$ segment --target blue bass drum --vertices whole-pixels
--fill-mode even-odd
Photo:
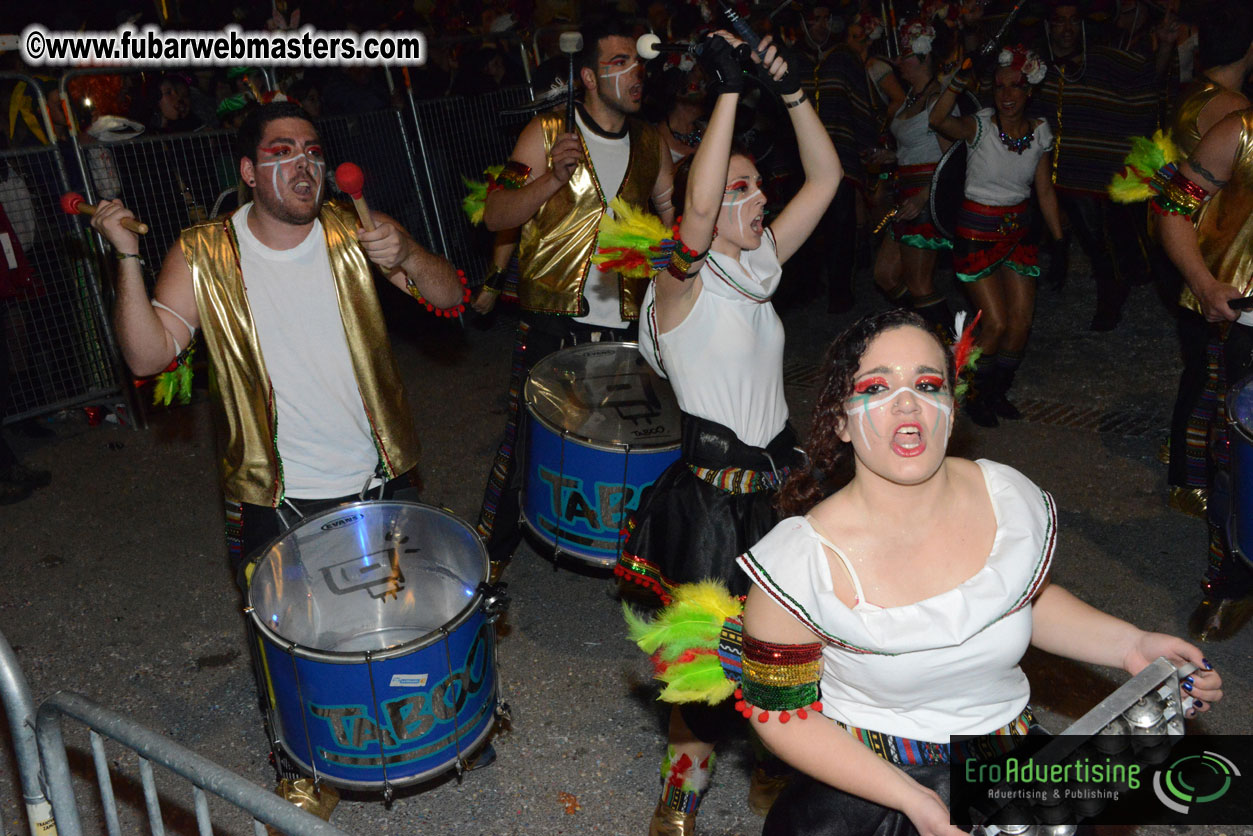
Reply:
[[[1228,390],[1226,402],[1230,464],[1229,506],[1226,523],[1229,543],[1234,553],[1248,563],[1253,564],[1253,375],[1243,379]],[[1211,497],[1211,506],[1215,505],[1215,497]]]
[[[249,589],[249,621],[255,635],[271,730],[283,752],[309,775],[346,788],[385,790],[421,781],[453,767],[464,768],[467,756],[486,740],[496,720],[495,592],[485,585],[489,561],[479,537],[469,525],[443,510],[417,503],[380,501],[345,504],[304,520],[273,542],[255,561]]]
[[[559,556],[565,555],[607,569],[616,564],[623,537],[622,530],[630,513],[638,507],[641,493],[680,455],[680,411],[669,384],[649,367],[634,343],[590,343],[557,351],[536,364],[525,386],[524,399],[528,416],[527,456],[523,478],[522,518],[525,526]]]

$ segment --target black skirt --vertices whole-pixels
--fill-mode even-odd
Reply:
[[[615,574],[651,593],[667,605],[675,585],[712,579],[724,582],[733,595],[746,596],[750,579],[735,565],[735,559],[768,533],[779,520],[773,504],[775,489],[733,494],[698,478],[688,465],[713,469],[740,467],[769,473],[796,466],[800,459],[794,431],[787,425],[765,449],[745,445],[728,427],[684,414],[682,456],[645,491],[638,508],[627,523],[627,535]]]

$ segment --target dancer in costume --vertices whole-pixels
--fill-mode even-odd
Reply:
[[[1205,518],[1209,483],[1209,448],[1211,431],[1225,433],[1221,396],[1226,387],[1221,375],[1222,340],[1202,314],[1196,296],[1185,285],[1176,318],[1183,363],[1171,424],[1168,477],[1171,507]],[[1249,107],[1251,101],[1240,91],[1253,74],[1253,7],[1242,0],[1225,0],[1211,8],[1200,26],[1200,42],[1211,66],[1184,91],[1175,107],[1169,135],[1180,158],[1189,158],[1208,130],[1232,112]],[[1221,531],[1211,530],[1211,541],[1222,536]],[[1222,548],[1216,541],[1211,548]]]
[[[889,128],[896,141],[897,178],[895,216],[891,224],[892,242],[885,242],[877,260],[899,265],[890,278],[882,264],[876,264],[876,280],[890,298],[901,298],[907,292],[914,309],[936,328],[946,328],[951,325],[952,317],[944,295],[935,289],[934,273],[938,252],[952,248],[952,242],[941,235],[932,222],[929,206],[930,184],[940,158],[951,143],[936,133],[928,120],[943,90],[937,74],[937,58],[941,45],[936,43],[937,30],[924,20],[905,21],[900,28],[901,53],[897,66],[902,79],[909,87],[905,100],[890,122]]]
[[[520,431],[520,391],[535,363],[548,354],[579,342],[634,340],[645,280],[621,279],[617,273],[600,271],[592,266],[600,222],[615,195],[642,209],[651,203],[667,225],[673,221],[671,156],[654,126],[634,117],[641,107],[643,73],[629,25],[612,19],[591,23],[583,28],[584,48],[575,58],[583,100],[576,107],[576,131],[568,133],[563,109],[537,115],[523,130],[508,163],[485,200],[483,223],[493,231],[522,227],[518,255],[521,272],[517,297],[522,311],[513,353],[507,425],[489,474],[477,530],[485,538],[496,578],[520,542],[519,512],[522,471],[514,452],[525,447]]]
[[[1046,70],[1036,53],[1019,46],[1001,50],[993,89],[995,106],[968,116],[951,116],[949,111],[969,84],[968,70],[958,74],[932,110],[931,125],[952,140],[966,142],[969,148],[963,206],[957,217],[954,267],[982,318],[978,341],[981,353],[975,373],[973,397],[969,400],[968,414],[980,426],[995,427],[999,417],[1017,419],[1022,413],[1006,398],[1028,343],[1034,312],[1036,281],[1039,275],[1037,246],[1026,241],[1030,226],[1032,184],[1048,228],[1056,241],[1063,237],[1057,199],[1051,180],[1052,133],[1045,119],[1030,119],[1025,111],[1034,85],[1043,80]]]
[[[1056,514],[1051,496],[1011,467],[986,460],[970,461],[945,455],[955,412],[953,355],[918,316],[895,310],[867,317],[847,329],[829,348],[805,469],[793,473],[779,495],[786,518],[738,560],[753,581],[743,613],[742,706],[769,749],[810,777],[791,783],[770,811],[763,835],[912,833],[956,835],[944,795],[949,777],[950,735],[986,735],[993,752],[1031,729],[1030,688],[1018,662],[1029,643],[1051,653],[1136,673],[1159,656],[1201,668],[1183,686],[1203,712],[1222,696],[1221,681],[1197,648],[1178,638],[1144,631],[1088,606],[1048,580],[1056,533]],[[828,496],[823,475],[836,472],[851,453],[854,473],[850,483]]]
[[[252,189],[253,200],[228,215],[185,229],[161,266],[153,300],[146,294],[136,235],[121,225],[132,213],[117,201],[101,201],[91,223],[113,245],[118,261],[114,322],[123,354],[135,375],[158,373],[185,351],[198,330],[208,349],[212,379],[211,402],[220,443],[219,473],[226,506],[227,541],[233,569],[240,570],[255,552],[307,515],[369,493],[386,498],[409,486],[419,451],[414,421],[389,344],[370,264],[382,270],[396,286],[441,308],[452,308],[464,299],[457,272],[447,261],[424,250],[394,220],[373,211],[374,230],[359,229],[353,210],[326,201],[325,163],[317,130],[298,104],[286,102],[260,106],[250,114],[239,133],[239,176]],[[295,778],[279,760],[280,779]]]
[[[745,78],[733,48],[740,42],[724,32],[707,37],[700,57],[710,86],[718,96],[709,125],[691,164],[677,244],[668,268],[658,273],[645,295],[640,350],[654,370],[669,379],[683,413],[682,458],[665,471],[644,497],[632,520],[616,573],[667,602],[675,584],[709,578],[724,580],[740,593],[747,592],[747,581],[734,569],[734,557],[773,526],[772,492],[797,460],[783,387],[783,327],[770,301],[785,263],[811,233],[834,196],[842,175],[839,157],[795,75],[765,37],[753,59],[763,83],[782,98],[795,130],[806,181],[768,229],[764,224],[761,179],[753,160],[733,148],[734,116]],[[691,834],[717,740],[733,717],[730,705],[672,713],[663,793],[650,826],[650,834]]]
[[[1253,371],[1253,319],[1248,312],[1239,314],[1228,305],[1229,300],[1253,294],[1253,108],[1232,113],[1207,132],[1188,159],[1165,167],[1154,180],[1161,192],[1152,203],[1159,215],[1159,233],[1168,255],[1179,270],[1194,301],[1193,309],[1215,326],[1214,334],[1222,335],[1222,370],[1226,380],[1234,384]],[[1189,620],[1189,631],[1200,640],[1216,641],[1232,637],[1253,615],[1253,570],[1236,554],[1226,536],[1226,509],[1212,509],[1210,563],[1203,580],[1203,600]]]

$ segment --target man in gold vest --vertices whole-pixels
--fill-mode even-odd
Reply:
[[[1230,302],[1253,295],[1253,107],[1230,114],[1208,131],[1185,162],[1165,167],[1155,178],[1160,193],[1154,200],[1163,247],[1184,278],[1189,308],[1209,321],[1222,337],[1222,366],[1228,382],[1235,385],[1253,371],[1253,312],[1234,309]],[[1189,620],[1189,631],[1200,640],[1215,641],[1231,637],[1253,616],[1253,570],[1241,554],[1253,554],[1253,543],[1230,542],[1226,534],[1231,516],[1226,503],[1214,502],[1218,495],[1231,492],[1222,488],[1221,474],[1211,472],[1210,525],[1222,534],[1211,548],[1210,563],[1203,582],[1203,601]],[[1249,489],[1237,485],[1232,488],[1241,506],[1249,503]],[[1234,475],[1243,482],[1249,473],[1238,473]]]
[[[1170,506],[1204,519],[1209,486],[1209,441],[1212,427],[1222,425],[1219,403],[1224,386],[1219,373],[1222,339],[1200,313],[1197,297],[1185,288],[1176,314],[1183,366],[1171,424],[1168,477]],[[1220,0],[1207,10],[1199,28],[1199,44],[1210,66],[1180,93],[1170,125],[1170,136],[1182,159],[1191,156],[1205,134],[1226,116],[1251,105],[1241,90],[1253,71],[1253,10],[1245,0]],[[1159,272],[1181,285],[1182,279],[1172,265],[1165,265]]]
[[[515,347],[510,393],[510,417],[488,479],[478,530],[487,540],[495,578],[519,543],[519,494],[521,478],[514,451],[521,446],[519,394],[534,362],[560,348],[588,341],[634,340],[646,280],[625,278],[592,265],[601,220],[615,195],[640,208],[652,207],[667,226],[672,223],[673,169],[668,149],[653,126],[633,116],[641,107],[643,74],[634,39],[622,23],[606,19],[583,27],[584,48],[576,57],[577,81],[584,98],[576,107],[575,126],[567,126],[564,108],[539,115],[523,129],[505,170],[485,202],[484,223],[492,231],[522,227],[518,253],[521,272],[518,293],[522,311]]]
[[[165,257],[151,301],[145,291],[136,235],[120,223],[132,213],[117,201],[103,201],[91,223],[111,242],[119,262],[114,320],[123,355],[136,376],[154,375],[181,357],[198,329],[209,353],[211,402],[219,439],[219,472],[226,505],[229,547],[234,568],[305,514],[365,494],[387,496],[407,483],[418,457],[416,430],[388,340],[370,266],[380,268],[394,284],[443,308],[459,303],[462,291],[456,271],[447,261],[424,250],[393,219],[374,211],[375,230],[359,230],[353,212],[326,201],[326,167],[317,131],[297,103],[283,102],[260,106],[241,127],[239,172],[255,198],[231,214],[187,228]]]

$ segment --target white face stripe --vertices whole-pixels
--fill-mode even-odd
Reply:
[[[860,396],[854,395],[855,405],[849,408],[846,414],[850,417],[857,414],[860,431],[865,445],[869,446],[865,425],[872,410],[891,405],[902,392],[908,392],[918,400],[936,408],[938,412],[937,419],[936,434],[940,431],[939,415],[943,416],[946,424],[951,417],[953,405],[938,398],[931,393],[921,392],[906,385],[872,399],[864,395]]]
[[[276,195],[278,194],[279,178],[279,171],[283,172],[283,185],[287,186],[291,179],[290,171],[294,170],[295,163],[300,160],[305,160],[309,170],[316,181],[315,200],[320,200],[324,181],[325,162],[308,157],[304,151],[295,156],[258,163],[257,168],[272,167],[272,186]],[[288,170],[283,168],[286,164],[291,164],[293,168]]]
[[[620,97],[620,87],[621,77],[635,69],[639,62],[635,60],[616,71],[607,69],[600,71],[600,78],[614,78],[614,87],[615,97]]]
[[[732,199],[729,200],[724,198],[722,205],[732,207],[733,209],[732,215],[737,225],[740,235],[744,236],[744,229],[742,211],[745,204],[754,198],[762,194],[759,188],[738,200]]]

